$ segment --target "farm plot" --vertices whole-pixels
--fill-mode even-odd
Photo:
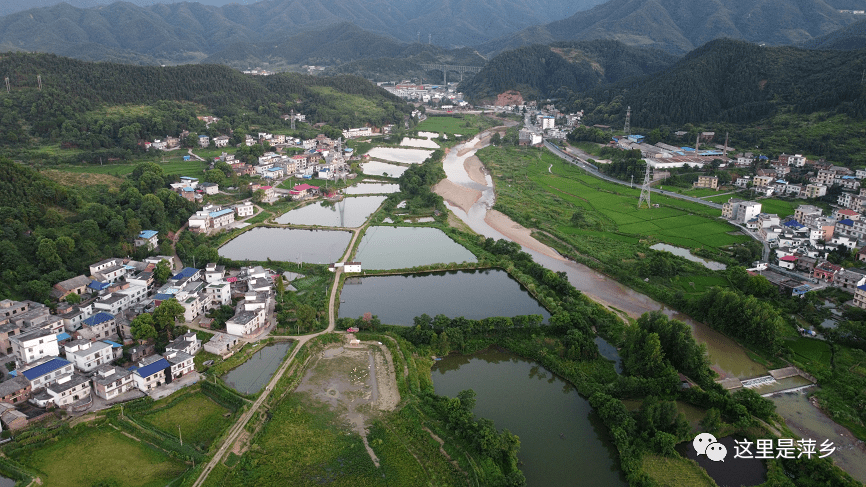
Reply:
[[[163,408],[157,408],[143,417],[144,421],[169,434],[176,436],[179,428],[184,441],[191,443],[200,449],[206,449],[229,425],[232,421],[230,411],[199,392],[200,393],[189,394],[180,400],[172,403]]]

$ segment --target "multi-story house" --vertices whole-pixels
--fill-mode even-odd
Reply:
[[[45,357],[23,369],[19,369],[21,375],[25,377],[30,383],[32,390],[36,390],[49,385],[55,382],[60,378],[72,374],[74,370],[73,364],[66,360],[56,357]]]
[[[110,400],[135,388],[133,377],[133,372],[118,366],[108,365],[102,365],[96,369],[92,379],[94,388],[96,395],[106,400]]]
[[[87,335],[92,334],[92,338],[97,339],[108,338],[117,335],[115,315],[105,312],[99,312],[88,318],[81,321],[81,326],[82,330],[80,331],[89,330]]]
[[[31,385],[27,378],[22,375],[20,375],[0,383],[0,403],[16,404],[27,401],[31,394]]]
[[[60,378],[55,382],[45,388],[45,390],[33,395],[30,401],[40,407],[47,407],[53,404],[55,407],[64,407],[72,404],[78,401],[89,397],[91,389],[90,383],[90,379],[79,375],[68,375]]]
[[[822,209],[812,205],[799,205],[795,210],[794,217],[796,221],[804,225],[808,225],[813,223],[815,219],[822,216],[823,211]]]
[[[44,357],[59,355],[59,348],[57,342],[57,336],[49,330],[40,329],[11,337],[10,340],[14,354],[19,365],[32,363]]]
[[[817,198],[826,195],[827,190],[827,186],[820,184],[813,183],[807,185],[804,191],[801,192],[800,197],[803,198]]]
[[[92,342],[88,340],[79,340],[70,341],[64,346],[66,359],[73,363],[77,369],[83,372],[89,372],[102,365],[110,363],[114,358],[112,345],[101,341]]]
[[[193,371],[194,369],[194,357],[191,355],[181,351],[167,351],[164,355],[165,360],[171,364],[170,369],[165,373],[170,374],[171,379],[177,379]]]
[[[166,369],[170,369],[171,365],[166,359],[158,355],[153,355],[141,361],[139,368],[133,372],[133,381],[138,389],[146,393],[166,383],[167,378],[166,373]]]
[[[243,311],[238,313],[226,322],[226,331],[230,334],[239,336],[250,335],[264,325],[264,310],[259,310],[255,311]]]
[[[89,266],[90,273],[99,281],[104,282],[115,282],[125,275],[126,271],[122,259],[116,258],[109,258]]]

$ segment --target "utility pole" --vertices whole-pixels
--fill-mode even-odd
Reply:
[[[37,75],[38,88],[40,92],[42,89],[42,84],[41,75]]]
[[[180,424],[178,424],[179,438],[180,442],[180,446],[183,446],[182,437],[181,431]]]
[[[5,82],[7,90],[7,93],[10,93],[11,89],[10,85],[10,81],[9,77],[5,77]]]
[[[651,191],[651,166],[647,160],[646,167],[646,171],[643,185],[641,191],[639,199],[638,209],[642,208],[645,200],[646,206],[648,209],[652,207],[650,199]]]
[[[624,132],[627,136],[630,135],[630,113],[631,111],[630,106],[628,106],[625,121],[624,128]]]
[[[633,188],[633,182],[634,176],[632,173],[631,178],[630,188]]]

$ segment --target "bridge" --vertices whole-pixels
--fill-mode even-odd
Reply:
[[[447,84],[447,72],[452,71],[460,73],[462,82],[464,72],[478,73],[483,68],[480,66],[466,66],[458,65],[436,64],[420,64],[421,67],[426,70],[431,70],[442,71],[444,76],[444,84]]]

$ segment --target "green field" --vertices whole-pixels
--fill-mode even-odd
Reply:
[[[116,164],[94,165],[79,166],[65,165],[61,165],[54,167],[59,170],[75,173],[98,174],[105,174],[117,176],[125,176],[131,173],[135,168],[137,164],[145,161],[138,161],[127,164]],[[157,161],[151,161],[161,166],[165,174],[169,174],[188,175],[194,177],[200,177],[206,167],[206,163],[197,160],[187,161],[183,161],[178,158],[171,158],[179,160],[168,160],[164,163]]]
[[[825,341],[812,338],[799,337],[790,341],[786,342],[789,347],[795,355],[798,361],[814,362],[821,365],[829,367],[832,355],[829,344]]]
[[[80,425],[69,434],[60,437],[59,441],[50,441],[42,447],[27,454],[26,458],[15,459],[37,472],[42,485],[56,487],[70,487],[91,486],[103,481],[105,485],[140,487],[162,487],[183,473],[188,468],[184,463],[149,445],[129,437],[107,425],[96,427]]]
[[[720,204],[723,204],[727,202],[732,198],[736,198],[739,197],[735,194],[724,194],[720,195],[703,198],[704,200]]]
[[[184,442],[188,442],[200,449],[205,450],[232,422],[231,416],[225,416],[230,411],[212,400],[199,391],[198,393],[190,394],[166,408],[159,409],[144,416],[142,420],[173,436],[178,436],[178,426]]]
[[[660,486],[668,486],[672,487],[687,486],[693,486],[697,487],[702,486],[713,487],[717,485],[700,466],[696,462],[680,457],[672,458],[653,455],[647,455],[643,457],[642,466],[642,470],[646,473]]]
[[[782,200],[773,198],[756,200],[763,205],[761,210],[763,213],[776,214],[780,217],[783,218],[787,216],[794,215],[794,210],[800,205],[804,203],[804,201],[796,201]]]
[[[474,115],[465,115],[461,118],[446,116],[428,116],[428,118],[416,126],[416,130],[429,132],[446,133],[451,139],[455,133],[465,137],[476,135],[483,130],[497,125],[502,122],[492,120],[486,117],[481,117]]]

